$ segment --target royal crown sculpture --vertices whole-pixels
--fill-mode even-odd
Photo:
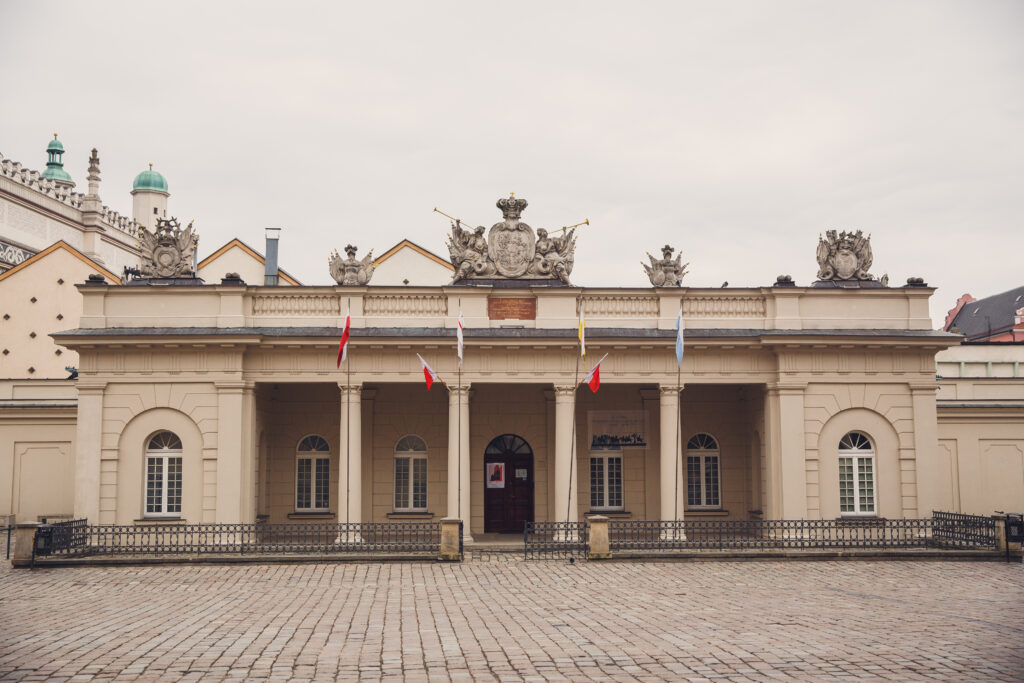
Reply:
[[[139,227],[138,235],[141,249],[140,266],[142,278],[187,278],[194,277],[193,268],[193,260],[196,241],[191,222],[182,230],[176,218],[172,216],[170,219],[158,218],[155,230],[151,233],[143,226]]]
[[[868,271],[874,261],[870,243],[870,235],[865,237],[860,229],[855,232],[842,232],[837,234],[837,230],[828,230],[825,234],[826,240],[820,237],[817,249],[817,261],[819,265],[818,280],[858,280],[867,281],[876,279]]]
[[[575,228],[590,221],[552,231],[561,235],[551,237],[546,229],[537,229],[536,237],[531,227],[519,219],[528,204],[527,200],[511,196],[497,200],[497,206],[502,212],[503,220],[493,225],[485,238],[483,225],[469,230],[462,227],[461,220],[452,218],[452,231],[447,244],[455,271],[451,283],[474,279],[556,279],[568,285],[574,262]]]
[[[653,286],[658,287],[674,287],[681,286],[681,280],[687,273],[686,269],[689,263],[681,264],[681,252],[673,259],[674,248],[666,244],[662,249],[663,258],[659,259],[648,253],[650,265],[642,264]]]
[[[364,285],[368,284],[373,274],[375,267],[371,249],[369,253],[360,261],[355,258],[358,247],[349,244],[345,248],[347,258],[342,258],[335,249],[329,260],[330,274],[337,284],[345,286]]]

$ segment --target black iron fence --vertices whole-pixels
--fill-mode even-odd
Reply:
[[[524,529],[524,554],[526,560],[553,559],[578,559],[583,560],[587,558],[589,528],[587,522],[526,522]]]
[[[67,531],[56,532],[56,525],[48,543],[39,542],[46,536],[45,526],[37,530],[36,555],[57,557],[94,556],[141,556],[277,554],[302,553],[387,555],[391,554],[437,556],[440,546],[440,526],[438,522],[339,523],[311,523],[197,524],[151,523],[135,525],[87,525],[84,520],[75,520]]]
[[[971,548],[975,547],[984,548],[994,548],[996,544],[995,521],[993,517],[933,511],[933,538],[937,544],[946,546]]]

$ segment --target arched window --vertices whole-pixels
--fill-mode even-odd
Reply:
[[[414,435],[408,435],[401,438],[395,446],[394,459],[394,511],[399,512],[410,512],[425,511],[427,507],[427,446],[423,439]]]
[[[301,512],[329,511],[330,470],[330,447],[326,440],[318,435],[311,435],[303,438],[297,449],[296,458],[296,487],[295,510]]]
[[[712,509],[721,507],[720,484],[720,455],[719,446],[714,437],[706,433],[697,433],[688,440],[686,449],[687,477],[687,507],[698,509]]]
[[[146,448],[145,517],[173,517],[181,514],[182,492],[182,443],[179,437],[170,431],[159,431],[150,438]]]
[[[839,463],[839,477],[840,511],[842,515],[876,515],[874,464],[875,451],[870,438],[864,433],[854,431],[846,434],[840,441],[838,449]]]

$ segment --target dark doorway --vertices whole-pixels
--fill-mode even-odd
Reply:
[[[493,439],[485,450],[484,461],[484,533],[523,533],[525,522],[534,520],[534,483],[532,450],[525,440],[513,434],[504,434]]]

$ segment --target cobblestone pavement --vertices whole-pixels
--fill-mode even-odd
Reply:
[[[163,566],[18,570],[0,568],[0,680],[171,680],[500,679],[733,680],[862,678],[900,680],[1019,680],[1024,678],[1024,570],[1020,564],[915,562],[769,562],[591,563],[480,561],[454,565],[426,563]]]

